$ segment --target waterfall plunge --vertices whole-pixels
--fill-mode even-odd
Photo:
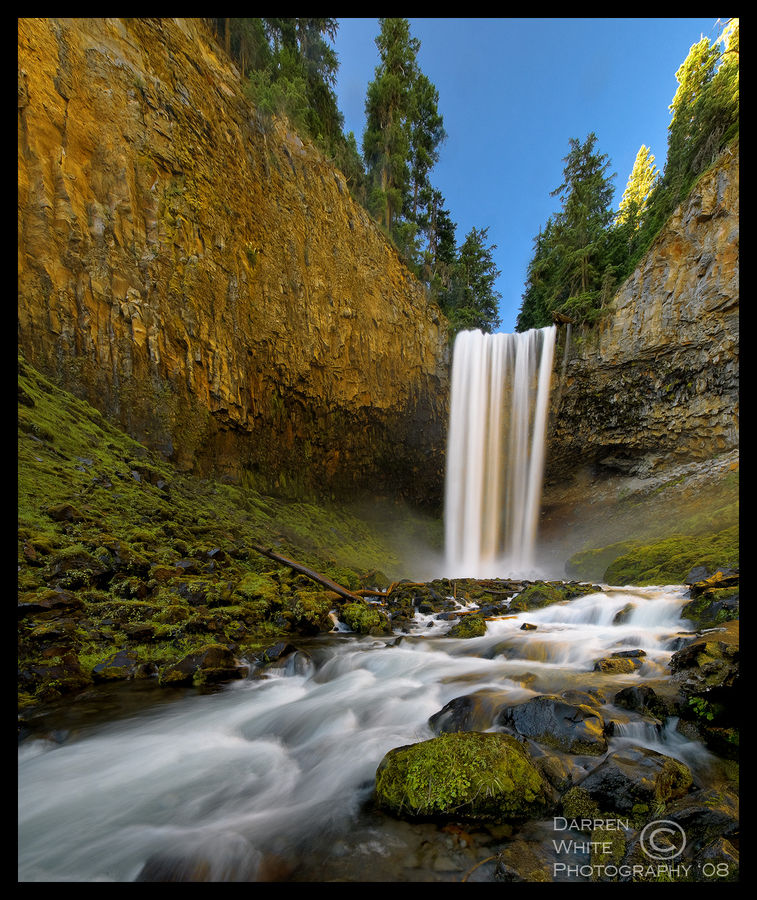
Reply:
[[[447,459],[445,510],[446,573],[451,577],[489,577],[526,576],[532,571],[543,474],[547,415],[556,331],[555,326],[513,334],[485,334],[479,331],[459,332],[454,346]]]

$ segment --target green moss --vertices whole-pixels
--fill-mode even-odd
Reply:
[[[533,764],[527,752],[514,737],[498,733],[466,732],[442,735],[433,739],[393,750],[385,756],[376,773],[376,797],[379,805],[399,815],[457,817],[496,822],[535,815],[544,809],[548,792],[543,778]]]
[[[353,631],[362,634],[378,634],[391,632],[390,624],[386,616],[377,608],[365,602],[348,602],[342,606],[339,615],[340,620]]]
[[[56,587],[67,587],[81,603],[72,613],[78,626],[60,639],[74,652],[82,652],[84,675],[118,649],[137,648],[140,660],[165,665],[176,663],[187,645],[216,638],[255,650],[291,633],[331,626],[327,616],[333,601],[313,582],[249,549],[251,543],[266,545],[354,590],[379,576],[385,583],[406,576],[399,559],[403,544],[424,533],[426,519],[389,505],[370,523],[362,510],[261,494],[250,480],[239,485],[198,478],[178,469],[118,429],[84,401],[64,392],[21,357],[19,361],[18,500],[18,591],[35,595]],[[46,686],[66,679],[39,658],[44,641],[31,639],[35,622],[22,622],[19,637],[19,697],[39,699],[51,695]],[[202,441],[207,421],[194,418],[193,410],[180,410],[170,393],[152,398],[171,417],[187,416],[187,446]],[[360,633],[385,632],[389,622],[378,608],[359,603],[351,619]],[[154,639],[144,644],[127,634],[127,629],[142,625],[153,627]],[[180,558],[191,558],[198,573],[190,576],[175,567]],[[201,585],[195,607],[180,592]],[[96,375],[81,368],[82,378]]]
[[[651,544],[639,546],[619,557],[609,566],[604,575],[605,583],[620,585],[627,584],[642,585],[665,584],[682,584],[690,570],[699,564],[713,568],[720,566],[739,567],[739,551],[738,526],[733,526],[715,534],[703,536],[677,535]]]
[[[486,632],[486,622],[482,616],[472,614],[464,617],[450,629],[447,635],[452,638],[464,638],[464,639],[483,636]]]

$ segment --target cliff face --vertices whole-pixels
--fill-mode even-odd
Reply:
[[[350,197],[344,177],[281,122],[265,123],[243,99],[238,75],[196,19],[59,19],[19,19],[19,308],[19,347],[30,362],[122,424],[133,435],[188,468],[275,479],[283,487],[346,494],[368,487],[375,493],[394,484],[404,495],[434,503],[441,493],[448,384],[446,324],[369,217]]]
[[[554,490],[580,473],[643,476],[675,463],[709,458],[738,447],[739,243],[739,149],[725,154],[714,168],[701,179],[685,203],[680,206],[643,261],[614,298],[609,314],[597,331],[573,334],[565,357],[566,327],[561,327],[561,350],[557,354],[546,483]]]

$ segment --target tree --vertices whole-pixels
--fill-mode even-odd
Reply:
[[[611,292],[616,275],[618,242],[611,232],[613,190],[608,157],[596,150],[597,137],[591,132],[583,143],[575,138],[570,139],[570,153],[564,158],[563,183],[551,193],[561,199],[561,210],[550,219],[535,241],[535,252],[528,270],[527,285],[518,319],[518,330],[551,324],[553,314],[558,311],[577,321],[594,321]]]
[[[380,57],[374,80],[369,84],[366,102],[366,127],[363,138],[363,149],[369,184],[369,204],[372,211],[390,235],[396,217],[405,208],[409,187],[410,132],[407,123],[410,110],[412,89],[417,73],[416,57],[421,43],[410,36],[408,20],[399,18],[382,18],[380,35],[375,39]]]
[[[450,288],[440,294],[440,305],[450,321],[453,333],[465,329],[479,329],[490,332],[500,325],[499,306],[501,295],[495,288],[496,280],[501,273],[496,267],[492,255],[497,245],[486,246],[488,228],[478,229],[474,227],[468,234],[459,250],[450,281]]]
[[[650,195],[659,176],[659,171],[654,163],[655,159],[648,147],[642,145],[638,152],[623,195],[621,200],[616,218],[616,224],[627,225],[630,231],[634,232],[639,228],[646,211]]]

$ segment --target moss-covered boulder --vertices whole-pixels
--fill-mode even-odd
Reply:
[[[739,618],[739,573],[728,569],[719,569],[713,573],[701,571],[705,567],[700,567],[702,577],[690,583],[690,600],[681,611],[682,618],[689,620],[699,629],[713,627]]]
[[[466,732],[442,735],[433,739],[393,749],[385,755],[376,773],[376,802],[382,808],[398,816],[413,818],[457,818],[485,822],[497,822],[529,818],[541,815],[551,806],[552,796],[550,787],[518,740],[511,736],[499,733]]]
[[[463,617],[447,632],[447,636],[453,638],[460,638],[464,639],[483,636],[486,632],[486,623],[483,617],[477,614],[470,614]]]
[[[383,635],[392,633],[390,621],[384,612],[374,605],[364,602],[356,601],[344,604],[339,611],[339,619],[352,631],[360,634]]]
[[[166,667],[160,674],[160,684],[212,684],[246,677],[249,671],[249,667],[236,658],[230,649],[221,644],[210,644],[193,653],[189,654],[177,663]]]
[[[611,753],[580,783],[580,787],[604,810],[630,814],[638,805],[646,805],[651,808],[668,803],[687,794],[693,783],[692,773],[685,764],[671,757],[646,748],[638,747],[629,747],[623,750]]]
[[[529,584],[511,600],[508,608],[510,612],[519,612],[544,608],[550,605],[593,593],[601,592],[602,588],[596,585],[573,582],[534,582]]]

